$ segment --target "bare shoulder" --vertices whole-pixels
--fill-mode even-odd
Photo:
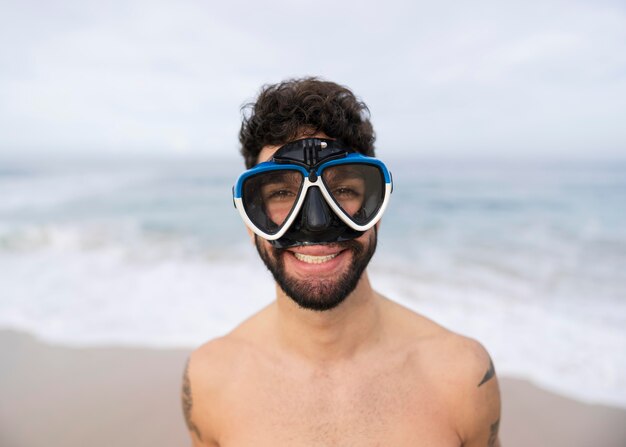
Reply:
[[[498,435],[500,420],[501,406],[499,386],[494,364],[488,352],[480,342],[470,338],[455,334],[448,343],[450,354],[455,357],[448,362],[450,369],[446,374],[448,389],[446,395],[455,418],[458,433],[463,442],[464,447],[484,446],[495,447],[500,445]]]
[[[268,318],[272,311],[272,306],[268,306],[247,319],[229,333],[221,337],[210,340],[193,351],[188,362],[189,373],[201,377],[196,381],[208,387],[215,384],[220,384],[221,380],[227,378],[231,381],[233,375],[242,365],[242,360],[250,357],[252,353],[265,343],[268,337]]]
[[[218,447],[218,430],[220,423],[220,398],[222,385],[236,361],[236,353],[232,343],[227,336],[209,341],[192,352],[187,361],[184,372],[181,393],[181,398],[184,418],[194,447],[203,446]]]
[[[478,385],[484,378],[486,371],[493,370],[493,365],[487,351],[481,343],[474,339],[456,333],[444,327],[430,319],[390,300],[385,299],[389,324],[396,333],[395,336],[408,346],[413,356],[432,365],[432,369],[424,372],[431,372],[438,376],[444,375],[458,385],[475,382],[474,385]]]
[[[465,447],[482,446],[498,446],[498,431],[500,415],[500,396],[498,382],[494,365],[489,354],[483,345],[478,341],[451,331],[431,320],[404,307],[394,303],[390,308],[394,316],[395,323],[407,341],[411,363],[419,377],[428,381],[446,404],[457,432]]]
[[[230,388],[237,385],[237,377],[245,376],[248,364],[253,360],[255,350],[254,345],[255,334],[261,335],[265,309],[244,322],[227,335],[208,341],[193,351],[188,358],[183,377],[181,396],[184,416],[194,446],[218,446],[219,428],[222,424],[224,401],[231,392]]]
[[[189,358],[187,368],[190,382],[197,386],[198,390],[210,391],[213,386],[220,388],[224,379],[232,380],[233,376],[242,365],[242,360],[249,358],[249,354],[253,351],[257,341],[263,336],[263,323],[267,309],[264,309],[246,320],[229,333],[221,337],[210,340],[193,351]]]

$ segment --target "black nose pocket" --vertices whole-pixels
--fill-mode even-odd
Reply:
[[[302,228],[312,232],[317,232],[326,230],[332,224],[333,218],[333,213],[322,194],[318,186],[312,186],[307,192],[307,196],[301,210],[301,226]]]

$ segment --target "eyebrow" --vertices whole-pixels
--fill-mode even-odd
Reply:
[[[324,172],[326,180],[342,179],[349,178],[354,178],[363,179],[364,175],[354,167],[347,167],[343,169],[328,170]]]
[[[277,182],[282,181],[295,181],[300,182],[302,177],[298,172],[292,171],[278,171],[267,174],[267,181]]]

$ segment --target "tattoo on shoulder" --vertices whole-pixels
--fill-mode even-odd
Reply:
[[[183,410],[185,421],[189,431],[195,433],[198,439],[202,441],[202,437],[198,428],[192,420],[191,415],[193,404],[190,381],[188,373],[189,365],[189,359],[185,367],[181,396],[182,402]]]
[[[495,369],[492,361],[490,357],[489,362],[489,367],[484,376],[480,382],[477,386],[479,387],[488,381],[495,376]]]
[[[490,434],[487,447],[495,447],[498,437],[499,424],[500,420],[499,418],[497,421],[493,423],[490,427]]]

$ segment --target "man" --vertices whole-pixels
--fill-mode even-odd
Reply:
[[[366,107],[345,87],[308,77],[265,87],[244,118],[239,136],[247,168],[233,188],[235,202],[259,254],[276,281],[276,300],[225,336],[208,342],[193,352],[185,370],[182,396],[184,413],[194,446],[247,447],[306,446],[382,446],[497,447],[500,410],[499,391],[493,365],[485,349],[478,342],[453,333],[373,291],[365,269],[376,248],[379,220],[391,195],[391,176],[383,163],[373,157],[374,135]]]

